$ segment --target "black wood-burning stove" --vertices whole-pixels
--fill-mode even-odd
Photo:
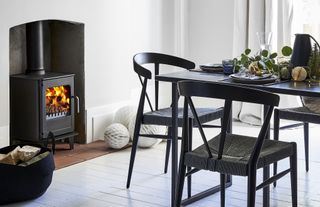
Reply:
[[[25,74],[19,74],[10,76],[10,132],[11,142],[23,141],[48,143],[48,140],[52,141],[54,152],[55,144],[55,140],[60,139],[69,138],[70,148],[73,149],[73,137],[77,134],[74,130],[75,99],[74,92],[74,74],[69,74],[46,72],[44,66],[44,48],[43,25],[41,21],[26,24],[27,58],[27,69]]]

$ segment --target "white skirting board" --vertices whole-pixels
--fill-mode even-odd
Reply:
[[[124,106],[133,104],[129,101],[125,101],[123,102],[119,102],[99,107],[91,108],[86,110],[86,135],[87,133],[86,143],[90,143],[94,141],[104,139],[104,129],[113,122],[113,117],[116,110]]]
[[[93,140],[103,140],[104,138],[104,132],[106,128],[107,127],[111,124],[113,123],[114,114],[112,111],[111,113],[99,115],[92,118],[92,134]]]
[[[117,110],[118,109],[125,106],[132,105],[138,105],[140,96],[141,88],[139,84],[138,87],[134,88],[131,89],[129,98],[126,101],[122,101],[102,106],[86,109],[86,135],[87,133],[86,143],[89,143],[98,140],[104,139],[104,132],[105,128],[113,122],[114,115]],[[155,88],[151,86],[148,90],[149,97],[153,97],[154,89]]]
[[[0,126],[0,148],[4,147],[9,145],[9,127],[8,125],[6,126]]]

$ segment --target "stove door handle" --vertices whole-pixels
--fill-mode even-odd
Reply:
[[[80,101],[78,96],[72,96],[72,98],[76,99],[76,113],[79,114],[80,112]]]

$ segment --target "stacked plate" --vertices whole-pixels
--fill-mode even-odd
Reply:
[[[202,71],[211,72],[223,72],[223,68],[222,64],[218,64],[208,63],[207,64],[203,64],[199,65],[200,69],[204,70]]]
[[[237,73],[238,74],[233,74],[229,76],[234,82],[243,83],[259,84],[263,84],[275,82],[275,81],[279,78],[271,74],[263,74],[262,76],[258,76],[251,74],[244,74],[246,73],[241,74]]]

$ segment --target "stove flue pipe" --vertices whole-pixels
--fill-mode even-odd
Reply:
[[[44,36],[43,21],[36,21],[38,22],[34,22],[26,24],[26,37],[27,59],[27,67],[26,72],[27,74],[31,73],[40,75],[45,74],[44,65]]]

